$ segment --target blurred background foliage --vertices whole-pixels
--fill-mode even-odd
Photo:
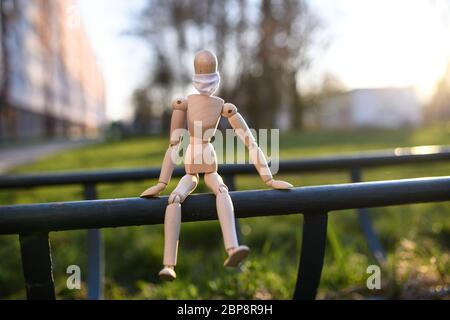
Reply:
[[[222,267],[225,256],[220,229],[218,222],[187,223],[182,226],[179,253],[178,279],[172,283],[162,283],[156,278],[162,262],[163,226],[148,226],[105,230],[106,299],[196,299],[219,298],[258,299],[290,299],[296,279],[301,240],[301,215],[289,216],[242,219],[241,224],[244,240],[252,249],[252,254],[240,271],[228,270]],[[366,267],[373,263],[362,235],[354,211],[331,212],[325,263],[318,298],[447,298],[450,272],[450,220],[448,216],[450,205],[446,203],[428,204],[372,209],[375,226],[388,255],[388,266],[382,273],[382,291],[370,291],[366,289]],[[449,127],[436,126],[418,130],[369,131],[323,133],[319,132],[285,134],[281,136],[281,157],[285,159],[316,155],[337,154],[424,144],[443,144],[448,141]],[[84,147],[44,159],[34,164],[18,168],[13,172],[20,173],[90,169],[159,166],[167,144],[166,136],[152,139],[136,138]],[[87,231],[51,233],[55,278],[59,299],[86,298],[86,272],[82,273],[82,291],[70,291],[66,289],[66,267],[76,263],[84,272],[87,261]],[[0,237],[0,298],[25,298],[17,236]],[[49,187],[18,191],[7,191],[0,194],[0,203],[31,203],[82,199],[82,187]],[[364,170],[365,181],[442,175],[450,169],[450,163],[422,164]],[[349,182],[349,172],[328,172],[279,176],[299,186]],[[134,197],[155,181],[99,185],[99,198]],[[238,190],[265,188],[259,177],[237,177]],[[165,193],[169,194],[177,182],[175,178]],[[202,182],[196,192],[208,192]]]
[[[364,88],[365,83],[348,87],[335,73],[324,70],[311,85],[304,81],[313,65],[322,65],[322,55],[334,40],[327,25],[308,0],[145,0],[141,9],[133,16],[131,25],[122,26],[127,38],[137,39],[148,48],[149,64],[140,66],[147,73],[144,82],[129,94],[131,103],[124,103],[120,110],[133,108],[130,122],[111,112],[115,121],[110,123],[103,142],[50,156],[29,165],[13,168],[10,173],[27,173],[114,168],[159,167],[168,144],[168,128],[171,114],[170,101],[178,94],[186,95],[191,89],[192,59],[196,51],[206,48],[215,52],[218,57],[221,76],[220,96],[236,105],[247,120],[251,128],[280,128],[280,158],[284,159],[426,145],[446,145],[450,136],[450,67],[446,68],[427,102],[405,98],[403,88]],[[161,283],[157,276],[162,260],[163,226],[146,226],[105,230],[106,299],[206,299],[210,298],[267,299],[289,299],[293,293],[301,245],[301,215],[288,216],[245,219],[240,221],[245,243],[253,249],[250,257],[239,271],[222,268],[225,256],[220,228],[217,222],[189,223],[182,226],[179,254],[178,279],[172,283]],[[387,252],[388,264],[383,271],[381,292],[366,289],[367,265],[374,264],[359,228],[354,211],[330,212],[326,257],[318,298],[342,299],[373,298],[449,298],[450,270],[450,234],[449,203],[428,204],[372,209],[375,227]],[[51,233],[55,277],[58,299],[83,299],[87,297],[87,231]],[[437,38],[435,34],[415,34],[409,29],[387,30],[398,36],[393,47],[382,28],[369,28],[358,20],[366,32],[358,39],[381,44],[366,58],[359,42],[355,41],[345,55],[358,58],[359,65],[379,67],[386,75],[385,81],[398,76],[404,69],[388,69],[408,58],[394,54],[413,40],[418,55],[423,53],[425,38]],[[17,236],[1,236],[0,241],[0,299],[23,299],[25,294]],[[80,186],[64,186],[0,191],[0,205],[80,200],[84,195]],[[20,29],[27,8],[38,1],[1,0],[2,40],[10,29],[18,44],[37,43],[42,40],[27,28]],[[450,163],[438,163],[376,168],[363,171],[365,181],[448,175]],[[350,179],[348,172],[299,173],[280,177],[298,186],[345,183]],[[99,198],[135,197],[156,181],[98,185]],[[66,267],[73,264],[81,266],[83,285],[79,292],[66,289]],[[115,20],[108,10],[125,1],[103,1],[104,9],[93,4],[98,2],[83,0],[85,8],[98,8],[94,18]],[[106,41],[92,41],[102,50],[106,71],[117,70],[114,59],[106,60],[123,42],[105,45]],[[24,78],[23,87],[48,93],[41,79],[42,73],[53,81],[47,65],[43,64],[34,81]],[[131,68],[126,67],[118,78],[114,72],[105,72],[106,84],[120,82],[116,90],[127,88]],[[49,60],[50,42],[45,40],[44,51],[32,50],[28,63],[35,72],[34,61],[47,60],[51,65],[60,60]],[[258,177],[244,176],[236,179],[238,190],[266,188]],[[430,52],[416,65],[407,66],[410,75],[416,76],[435,59],[433,50],[426,48]],[[392,9],[394,1],[373,15],[382,23],[387,12],[396,17],[388,26],[404,25]],[[63,87],[56,81],[55,97],[68,93],[88,101],[88,95]],[[2,79],[8,70],[6,42],[2,41]],[[414,16],[422,8],[415,3],[412,22],[429,21],[430,17]],[[72,59],[84,74],[91,68],[71,54]],[[66,110],[83,111],[86,106],[68,101]],[[41,17],[39,27],[46,40],[49,23]],[[93,29],[105,27],[91,22],[90,34],[97,40],[104,40]],[[400,4],[400,12],[409,13],[410,0]],[[45,0],[36,7],[46,13],[51,6]],[[112,109],[123,101],[119,100],[100,105]],[[75,88],[92,88],[90,83],[77,83]],[[34,118],[33,125],[40,119],[50,124],[52,117]],[[164,194],[169,194],[178,181],[174,179]],[[357,67],[351,63],[346,66],[346,72],[354,72]],[[208,192],[202,181],[195,192]],[[15,117],[7,116],[2,123],[12,124]],[[448,2],[439,13],[448,16]],[[121,58],[127,62],[135,58],[133,53]],[[26,118],[22,129],[33,129]],[[370,79],[371,75],[362,67],[360,72]],[[19,141],[12,139],[5,142],[14,145]],[[66,33],[68,40],[73,40],[71,31]],[[4,98],[6,92],[2,86],[0,98]],[[354,103],[358,94],[364,99]],[[23,41],[31,34],[33,41]],[[19,97],[28,96],[19,90]],[[12,22],[15,28],[5,28]],[[2,99],[1,109],[7,105]],[[372,5],[380,1],[365,2]],[[60,138],[70,137],[64,133]]]
[[[151,117],[162,113],[169,104],[171,97],[177,92],[183,92],[191,81],[193,69],[192,62],[193,53],[205,47],[215,52],[218,58],[222,81],[219,95],[225,99],[234,102],[246,117],[253,128],[265,128],[274,126],[282,108],[292,116],[292,126],[298,129],[302,127],[304,106],[300,89],[299,78],[303,71],[307,70],[311,62],[312,47],[325,47],[326,43],[319,35],[321,24],[319,17],[310,9],[308,3],[302,0],[293,0],[273,1],[269,0],[253,1],[200,1],[152,0],[147,2],[146,8],[139,14],[135,28],[131,33],[140,37],[148,44],[153,59],[149,69],[148,81],[134,92],[135,122],[149,123]],[[263,104],[265,112],[258,112]]]

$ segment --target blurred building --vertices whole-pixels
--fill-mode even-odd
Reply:
[[[305,116],[305,123],[310,127],[329,129],[368,128],[386,128],[409,127],[418,127],[422,122],[422,107],[413,88],[377,88],[373,89],[358,89],[347,92],[338,93],[322,99],[317,108],[311,108]]]
[[[105,121],[104,81],[90,45],[76,12],[74,2],[70,0],[1,0],[1,69],[2,73],[0,104],[0,141],[5,141],[34,138],[51,138],[65,136],[97,134]]]

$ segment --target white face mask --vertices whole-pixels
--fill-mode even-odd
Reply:
[[[215,72],[217,73],[203,74],[195,74],[192,80],[193,82],[194,87],[202,94],[211,95],[216,91],[219,85],[220,81],[220,77],[219,73]]]

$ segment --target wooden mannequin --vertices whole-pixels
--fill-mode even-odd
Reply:
[[[181,221],[181,205],[188,195],[194,191],[199,181],[199,174],[203,172],[205,182],[208,188],[215,194],[217,211],[228,257],[224,263],[225,267],[236,267],[247,257],[250,251],[248,247],[238,244],[235,227],[233,205],[226,186],[217,171],[217,160],[215,152],[210,140],[214,134],[221,116],[226,117],[237,134],[249,149],[250,158],[262,179],[268,186],[277,189],[289,189],[293,186],[286,182],[273,179],[265,157],[255,140],[246,123],[233,104],[226,103],[220,98],[212,95],[219,85],[219,75],[217,71],[217,57],[209,51],[204,50],[197,53],[194,60],[195,75],[193,79],[194,86],[201,93],[191,95],[184,99],[177,99],[172,103],[173,110],[171,122],[171,128],[170,145],[165,155],[158,184],[141,193],[141,197],[154,197],[164,190],[170,181],[175,165],[173,161],[176,157],[180,140],[180,129],[187,127],[190,138],[190,143],[187,149],[184,161],[186,174],[169,197],[165,215],[165,237],[163,267],[159,274],[161,280],[173,280],[177,277],[174,268],[176,264],[178,243]]]

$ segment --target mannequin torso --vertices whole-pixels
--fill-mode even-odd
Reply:
[[[185,169],[187,174],[211,173],[217,171],[217,157],[214,149],[210,141],[215,133],[220,119],[224,104],[224,100],[218,97],[199,94],[194,94],[187,97],[187,124],[190,138],[190,142],[186,151],[185,162]]]

